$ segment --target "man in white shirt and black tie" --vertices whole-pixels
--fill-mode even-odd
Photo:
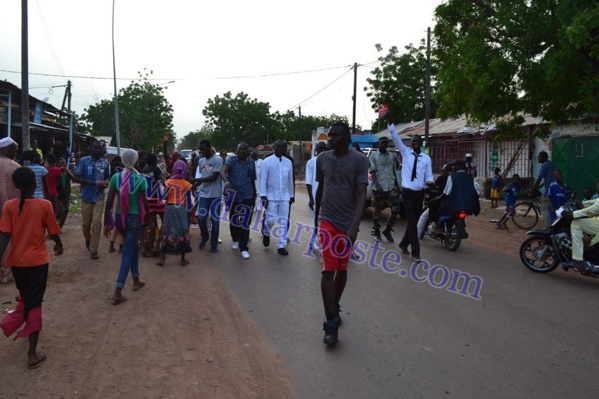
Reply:
[[[393,123],[391,115],[387,112],[387,118],[391,135],[396,147],[400,152],[402,156],[402,193],[407,223],[405,234],[399,244],[399,247],[405,255],[411,253],[407,250],[410,245],[413,261],[420,261],[420,248],[417,227],[418,220],[422,212],[424,198],[426,186],[434,184],[434,178],[432,172],[432,162],[430,157],[421,151],[422,139],[419,135],[414,135],[411,140],[411,148],[404,145]]]

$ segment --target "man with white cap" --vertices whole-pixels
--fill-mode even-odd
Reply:
[[[19,198],[20,194],[19,190],[14,185],[12,179],[13,172],[20,166],[14,159],[18,149],[18,145],[14,140],[9,137],[6,137],[0,140],[0,218],[2,215],[2,210],[4,205],[7,201],[15,198]],[[10,267],[5,267],[5,262],[9,252],[8,247],[1,260],[0,258],[0,282],[5,284],[12,281],[12,273]]]
[[[467,166],[466,172],[474,178],[476,178],[477,177],[476,166],[474,162],[472,160],[472,154],[468,152],[465,156],[466,168]]]

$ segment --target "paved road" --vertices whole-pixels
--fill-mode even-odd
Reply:
[[[231,241],[225,225],[221,229],[223,258],[222,269],[231,288],[244,308],[262,328],[286,360],[294,377],[297,398],[442,398],[598,398],[599,352],[596,346],[598,281],[557,270],[549,275],[533,274],[524,268],[517,257],[483,249],[467,241],[456,253],[448,252],[439,242],[422,241],[422,255],[430,263],[417,269],[414,276],[410,276],[411,262],[404,260],[399,266],[401,271],[389,273],[382,269],[382,257],[387,256],[387,269],[395,268],[394,255],[385,255],[397,250],[397,244],[383,243],[382,249],[371,262],[372,247],[365,263],[350,265],[347,288],[341,302],[343,323],[339,334],[340,342],[332,349],[322,343],[324,315],[319,288],[320,277],[318,260],[305,255],[308,234],[301,235],[302,245],[289,244],[289,257],[278,256],[274,243],[269,249],[262,248],[260,233],[252,232],[251,259],[243,262],[237,253],[227,248]],[[473,281],[467,295],[459,294],[461,287],[443,283],[444,276],[452,277],[455,269],[481,278],[483,282],[478,292]],[[306,195],[298,195],[298,202],[293,206],[292,219],[309,225]],[[371,219],[364,218],[358,239],[370,243]],[[432,284],[426,281],[426,267],[436,272]],[[396,243],[405,225],[400,220],[395,233]]]

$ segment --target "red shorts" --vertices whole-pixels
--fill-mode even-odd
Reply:
[[[321,221],[318,230],[318,236],[322,248],[321,255],[321,271],[346,271],[347,267],[352,251],[352,245],[350,240],[344,231],[337,230],[329,221]]]

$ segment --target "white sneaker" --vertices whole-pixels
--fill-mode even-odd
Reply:
[[[218,244],[222,243],[222,241],[219,237],[218,242]]]
[[[239,249],[239,245],[238,242],[233,242],[231,246],[232,249],[235,250]]]
[[[241,257],[244,259],[249,259],[250,257],[250,255],[248,251],[242,251],[241,253]]]

